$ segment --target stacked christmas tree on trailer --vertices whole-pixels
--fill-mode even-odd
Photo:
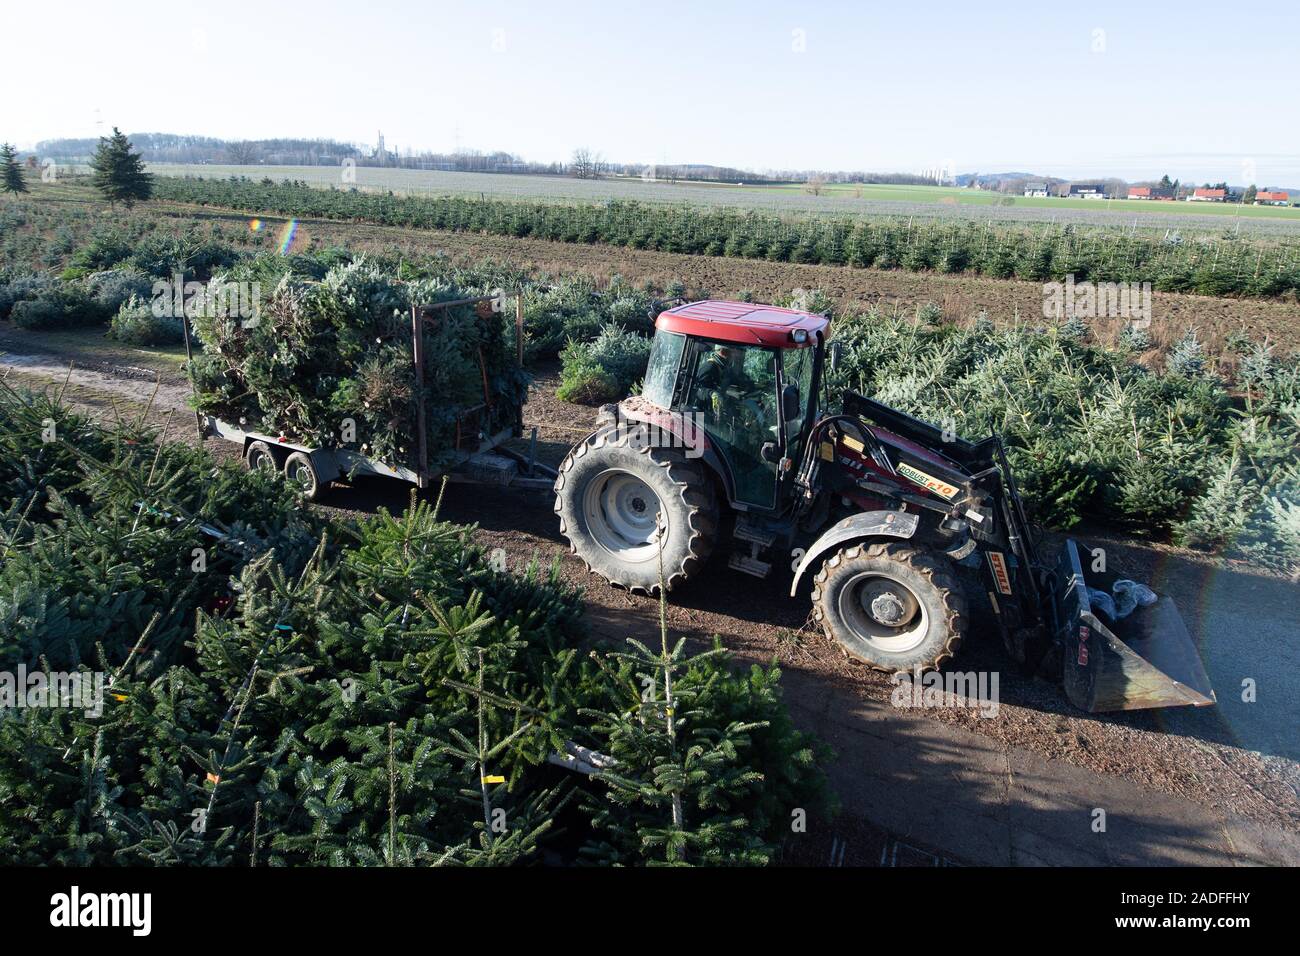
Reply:
[[[193,362],[197,407],[202,412],[248,430],[285,437],[311,447],[345,447],[391,465],[417,467],[419,382],[415,362],[412,309],[484,294],[460,289],[438,280],[402,281],[372,263],[363,260],[335,266],[319,282],[284,274],[270,290],[255,285],[257,277],[237,269],[212,279],[201,302],[189,310],[203,351]],[[501,310],[468,304],[431,310],[420,324],[422,331],[424,420],[430,469],[450,459],[456,451],[517,424],[517,409],[527,389],[527,377],[515,360]],[[227,307],[233,283],[243,283],[239,302],[254,301],[257,308],[236,315]]]

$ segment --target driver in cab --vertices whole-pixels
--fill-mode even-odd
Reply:
[[[699,386],[716,393],[732,391],[747,394],[753,391],[753,384],[744,368],[744,354],[743,350],[725,345],[719,345],[701,361],[698,377]]]
[[[745,413],[744,418],[753,419],[745,424],[761,427],[764,419],[760,390],[745,369],[745,352],[743,348],[720,344],[701,360],[696,378],[698,390],[710,393],[711,412],[715,420],[721,420],[728,411],[732,417],[739,411]]]

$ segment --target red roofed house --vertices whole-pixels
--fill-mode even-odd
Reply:
[[[1256,205],[1279,205],[1283,206],[1287,205],[1289,197],[1287,192],[1283,191],[1257,191],[1254,203]]]
[[[1137,199],[1148,200],[1152,198],[1152,192],[1151,187],[1144,187],[1130,186],[1128,189],[1128,199]]]
[[[1226,190],[1222,189],[1202,188],[1196,188],[1187,201],[1198,201],[1221,202],[1226,201]]]

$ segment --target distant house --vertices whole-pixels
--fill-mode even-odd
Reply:
[[[1197,188],[1189,198],[1188,196],[1188,201],[1222,202],[1226,201],[1226,189]]]
[[[1254,202],[1255,205],[1269,205],[1286,206],[1289,200],[1289,194],[1284,191],[1257,191]]]
[[[1099,199],[1104,199],[1104,187],[1100,184],[1070,184],[1067,195],[1070,198]]]
[[[1136,199],[1158,201],[1171,201],[1175,198],[1173,186],[1160,186],[1131,186],[1128,190],[1128,199]]]
[[[1032,182],[1025,185],[1023,194],[1025,197],[1038,198],[1047,198],[1050,194],[1048,184],[1039,182]]]

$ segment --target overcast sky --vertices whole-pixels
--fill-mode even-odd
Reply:
[[[416,2],[412,0],[224,0],[218,3],[59,0],[5,5],[2,45],[6,79],[0,106],[0,137],[30,149],[39,139],[100,134],[111,128],[243,138],[302,136],[371,143],[382,129],[389,147],[504,149],[534,160],[567,160],[576,146],[589,146],[613,161],[637,163],[703,162],[749,168],[804,168],[915,171],[952,162],[958,172],[1023,170],[1074,179],[1105,174],[1300,186],[1300,1],[1222,3],[1093,3],[707,2]]]

